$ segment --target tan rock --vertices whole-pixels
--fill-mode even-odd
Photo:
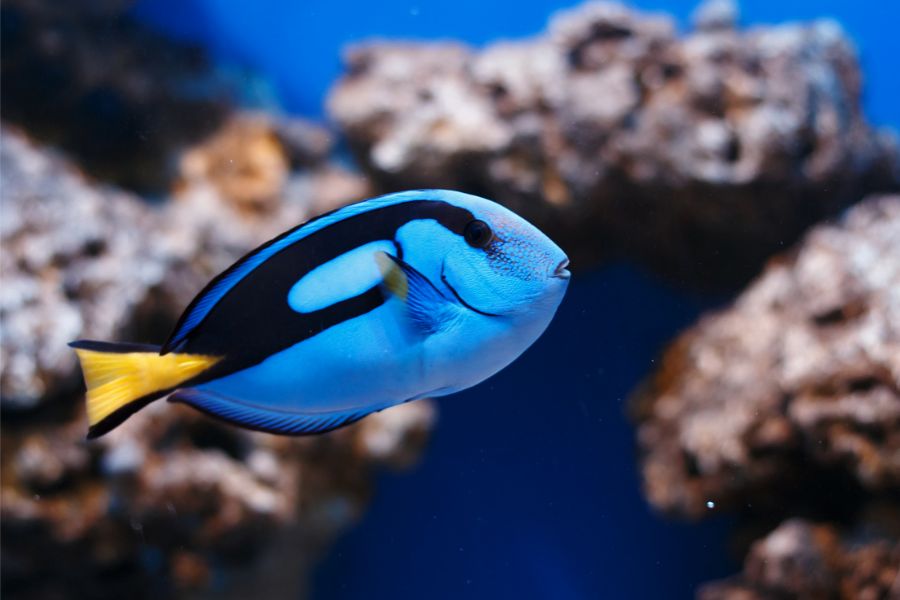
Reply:
[[[705,515],[708,499],[722,509],[742,509],[746,504],[790,511],[796,496],[805,496],[804,487],[848,479],[871,495],[900,490],[900,196],[873,197],[850,211],[840,224],[817,226],[792,254],[772,260],[764,273],[729,308],[705,317],[673,343],[664,355],[661,368],[633,399],[645,489],[650,501],[663,511],[694,517]],[[816,494],[853,493],[844,486],[834,490],[820,489]]]
[[[865,122],[860,105],[860,72],[854,48],[836,23],[828,21],[742,30],[735,27],[734,7],[728,2],[713,2],[698,14],[698,30],[680,37],[670,17],[638,12],[619,4],[595,1],[561,13],[551,20],[547,33],[530,40],[495,43],[478,52],[455,43],[373,43],[356,46],[347,55],[347,73],[330,92],[329,109],[367,171],[382,188],[449,187],[480,193],[515,208],[561,242],[578,268],[594,264],[612,253],[642,260],[676,281],[704,285],[734,286],[755,274],[767,257],[794,241],[808,227],[873,191],[897,189],[900,182],[897,148],[892,136],[876,132]]]

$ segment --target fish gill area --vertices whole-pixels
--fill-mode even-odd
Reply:
[[[162,343],[180,312],[209,279],[254,246],[310,217],[377,193],[419,187],[447,187],[485,195],[511,207],[559,240],[581,272],[614,259],[631,261],[681,286],[735,297],[675,338],[629,403],[646,499],[659,512],[678,519],[701,519],[713,512],[735,514],[734,546],[744,570],[696,590],[702,600],[774,598],[884,598],[900,596],[900,164],[895,135],[869,126],[861,109],[861,69],[853,46],[834,21],[741,29],[730,3],[714,1],[699,9],[692,30],[680,34],[670,18],[602,1],[557,14],[538,37],[474,49],[458,43],[374,42],[348,49],[345,75],[333,85],[327,104],[332,127],[243,101],[239,85],[198,51],[146,30],[129,17],[125,1],[57,3],[50,0],[10,0],[2,5],[2,48],[0,361],[2,588],[11,597],[304,597],[311,571],[341,531],[364,515],[378,470],[415,464],[437,420],[430,400],[398,406],[321,437],[292,439],[234,429],[177,406],[155,405],[99,441],[86,442],[83,391],[69,341],[80,337]]]

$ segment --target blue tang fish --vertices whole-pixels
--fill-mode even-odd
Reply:
[[[546,236],[515,213],[489,200],[455,191],[423,190],[390,194],[347,206],[309,221],[258,247],[211,281],[188,307],[163,347],[81,340],[72,343],[80,359],[87,389],[88,438],[104,435],[149,402],[165,397],[245,428],[287,435],[320,433],[338,428],[393,405],[428,396],[442,396],[473,386],[508,365],[538,338],[550,322],[566,291],[569,278],[567,255]]]

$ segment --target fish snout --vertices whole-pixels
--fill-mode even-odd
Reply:
[[[569,258],[564,258],[555,268],[553,272],[551,273],[551,277],[562,279],[569,279],[571,275],[570,271],[566,268],[569,266]]]

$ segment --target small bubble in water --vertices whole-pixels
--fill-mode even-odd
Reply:
[[[706,507],[709,509],[711,509],[715,508],[715,502],[711,500],[708,500],[706,503]]]

